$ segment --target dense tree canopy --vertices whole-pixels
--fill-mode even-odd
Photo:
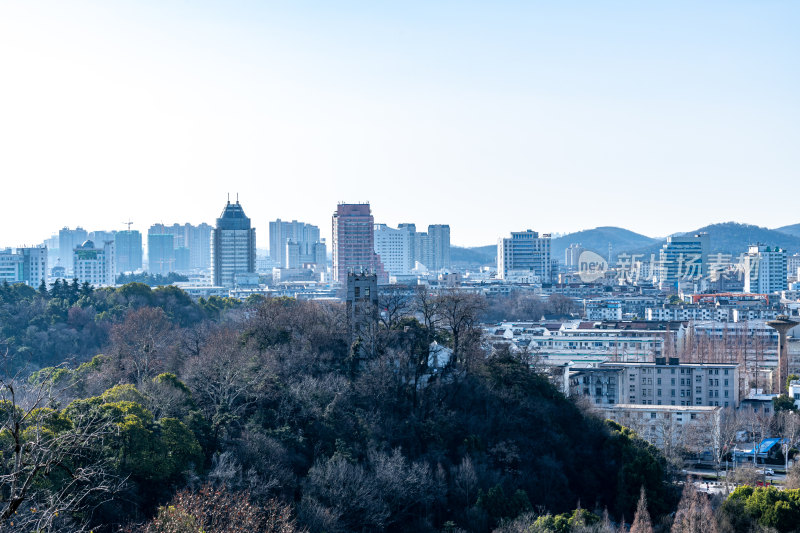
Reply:
[[[80,429],[98,432],[79,449],[80,461],[97,466],[97,475],[107,480],[103,494],[87,494],[71,509],[63,509],[50,531],[86,524],[101,532],[141,524],[145,531],[174,531],[158,525],[212,520],[198,511],[205,497],[224,515],[228,494],[246,494],[256,519],[274,519],[285,528],[318,531],[438,531],[452,527],[483,533],[530,512],[570,516],[580,504],[599,516],[606,510],[612,518],[633,517],[643,486],[652,516],[667,514],[677,502],[662,455],[628,429],[588,416],[525,361],[506,351],[487,355],[475,324],[487,305],[478,297],[453,291],[443,295],[424,291],[383,301],[372,327],[355,327],[342,304],[255,297],[243,303],[226,299],[191,300],[180,289],[131,283],[114,290],[59,284],[44,292],[17,286],[0,288],[0,325],[8,356],[5,382],[10,388],[40,391],[39,415],[26,415],[32,407],[18,397],[0,437],[4,447],[13,446],[13,420],[23,417],[39,431],[55,435]],[[430,352],[433,341],[452,349],[453,358],[437,362]],[[36,487],[49,487],[51,473],[37,472]],[[22,498],[26,502],[39,501],[42,491]],[[282,523],[272,511],[290,513]],[[575,518],[582,524],[592,514]]]

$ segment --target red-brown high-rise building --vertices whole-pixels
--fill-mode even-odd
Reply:
[[[348,272],[358,273],[363,272],[377,273],[379,281],[383,281],[387,277],[382,264],[374,249],[374,220],[368,203],[360,204],[342,204],[337,205],[337,209],[332,218],[333,260],[333,272],[334,280],[344,283],[347,279]]]

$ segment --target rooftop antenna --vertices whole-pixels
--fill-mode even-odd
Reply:
[[[236,202],[238,205],[239,201],[238,196],[238,191],[236,194]]]
[[[227,193],[227,202],[230,203],[230,193]]]

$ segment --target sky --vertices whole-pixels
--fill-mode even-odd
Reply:
[[[238,197],[256,229],[260,249],[268,246],[268,220],[295,219],[319,225],[329,238],[332,214],[338,202],[370,202],[377,223],[450,224],[452,244],[472,246],[495,243],[498,237],[529,228],[545,233],[563,233],[600,226],[620,226],[654,237],[730,220],[772,227],[800,223],[795,197],[800,155],[800,1],[538,2],[407,1],[403,2],[86,1],[3,0],[0,13],[0,246],[36,245],[65,226],[97,230],[125,229],[128,219],[143,233],[153,223],[215,222],[229,197]]]

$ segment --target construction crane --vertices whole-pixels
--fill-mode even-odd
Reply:
[[[127,225],[127,231],[130,231],[131,226],[133,223],[133,222],[129,220],[128,222],[123,222],[123,224]]]

